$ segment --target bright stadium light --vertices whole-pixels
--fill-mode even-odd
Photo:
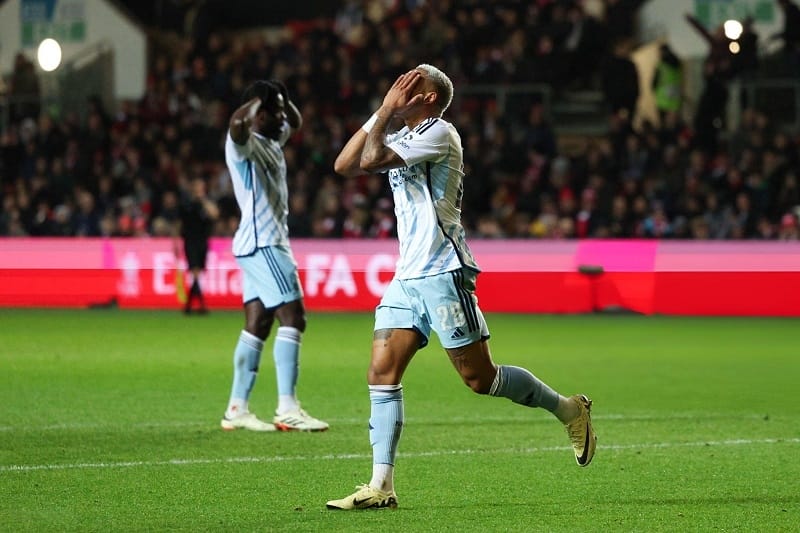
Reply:
[[[39,45],[37,53],[37,57],[39,65],[44,71],[49,72],[53,71],[60,65],[62,57],[61,45],[54,39],[50,38],[46,38]]]
[[[729,51],[733,54],[738,54],[740,51],[740,46],[738,42],[733,41],[729,43]]]
[[[736,40],[740,37],[743,32],[743,25],[739,21],[730,19],[724,22],[724,32],[726,37],[731,40]]]

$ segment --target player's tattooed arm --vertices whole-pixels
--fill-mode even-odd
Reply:
[[[375,173],[405,166],[405,161],[395,152],[383,143],[395,116],[411,108],[422,100],[422,95],[414,95],[413,90],[421,78],[418,72],[412,70],[400,76],[388,91],[379,110],[375,113],[377,121],[367,135],[364,147],[361,154],[360,166],[364,171]]]
[[[355,177],[363,174],[360,165],[361,154],[364,147],[367,134],[363,128],[359,128],[348,141],[337,157],[334,163],[334,171],[338,174],[347,177]]]
[[[405,166],[405,162],[399,155],[384,144],[384,140],[386,136],[388,127],[392,120],[393,116],[388,112],[382,109],[376,113],[377,119],[372,129],[366,137],[364,147],[361,153],[360,164],[360,168],[364,171],[372,173],[378,173],[393,168],[397,168]]]

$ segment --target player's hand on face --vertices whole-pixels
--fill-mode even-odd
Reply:
[[[413,95],[413,92],[418,83],[421,83],[422,79],[420,74],[417,70],[412,70],[399,76],[385,96],[383,102],[383,106],[395,112],[404,110],[413,106],[422,101],[423,95],[421,94]]]

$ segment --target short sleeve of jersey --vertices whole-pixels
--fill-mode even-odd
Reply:
[[[253,145],[254,139],[253,135],[249,135],[247,142],[243,145],[237,144],[232,138],[229,131],[227,135],[225,146],[226,158],[238,162],[243,161],[249,158],[253,151]]]
[[[449,131],[445,122],[437,118],[433,118],[425,121],[403,135],[388,141],[387,146],[401,157],[409,167],[424,161],[439,161],[447,155],[450,146]]]

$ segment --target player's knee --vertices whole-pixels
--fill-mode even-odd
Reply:
[[[370,365],[367,374],[367,380],[370,385],[385,385],[398,384],[400,381],[400,373],[398,369],[385,365]]]
[[[491,388],[494,377],[488,373],[472,368],[471,369],[463,368],[460,371],[460,375],[464,383],[475,393],[483,395],[488,394]]]
[[[295,313],[290,317],[289,323],[282,324],[289,327],[293,327],[301,332],[304,332],[306,328],[306,318],[304,313]]]
[[[266,339],[270,332],[273,320],[272,317],[266,316],[259,316],[261,317],[248,318],[246,326],[246,330],[253,335],[261,339]]]
[[[484,376],[464,377],[462,376],[464,382],[471,390],[477,394],[485,395],[489,393],[492,385],[492,380],[484,379]]]
[[[304,310],[302,307],[294,307],[288,306],[280,308],[276,311],[276,315],[279,321],[281,326],[294,328],[302,332],[304,332],[306,328],[306,318]]]

